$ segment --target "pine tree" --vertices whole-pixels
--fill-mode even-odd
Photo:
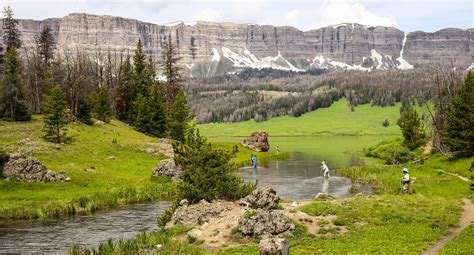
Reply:
[[[185,135],[189,128],[189,123],[191,119],[190,110],[187,100],[186,96],[183,90],[180,90],[175,98],[174,102],[168,110],[168,128],[169,136],[173,139],[177,141],[184,142]]]
[[[152,91],[144,95],[140,94],[134,104],[133,117],[133,126],[139,131],[146,134],[157,137],[165,137],[167,124],[166,121],[166,107],[162,95],[157,86],[152,89]]]
[[[181,73],[182,69],[178,64],[179,60],[178,53],[179,55],[178,49],[172,42],[170,36],[169,39],[166,43],[165,41],[164,49],[165,51],[163,55],[163,62],[162,66],[163,72],[166,78],[166,82],[164,85],[164,89],[166,100],[168,107],[169,107],[173,104],[176,97],[179,92],[182,88],[182,77]]]
[[[135,87],[137,91],[137,94],[143,94],[148,93],[149,89],[152,85],[152,81],[151,73],[148,69],[148,65],[145,54],[144,55],[141,39],[139,39],[133,60],[134,64],[134,76],[133,74]]]
[[[249,183],[244,183],[241,177],[235,173],[236,166],[229,162],[234,154],[226,150],[216,150],[212,148],[211,144],[207,142],[205,138],[201,137],[195,128],[190,128],[186,135],[185,143],[174,143],[173,146],[175,153],[175,161],[183,170],[182,181],[178,185],[178,199],[186,199],[191,203],[196,203],[203,199],[210,201],[217,199],[238,199],[244,197],[252,192],[255,188],[257,184]]]
[[[119,69],[119,79],[117,87],[114,88],[113,95],[113,100],[116,116],[119,120],[124,121],[129,120],[134,101],[136,97],[137,92],[133,82],[133,73],[132,66],[130,62],[130,58],[128,55],[126,59],[120,66]]]
[[[474,72],[470,70],[464,82],[457,92],[457,93],[452,100],[446,114],[446,130],[442,135],[443,139],[448,146],[450,150],[460,156],[467,157],[474,155]]]
[[[55,86],[51,91],[51,93],[45,98],[43,107],[44,119],[44,129],[43,127],[45,133],[44,137],[49,141],[57,143],[60,143],[65,141],[67,137],[66,134],[66,126],[69,122],[67,110],[67,103],[65,99],[62,91],[59,86]]]
[[[93,124],[93,120],[92,120],[90,103],[85,100],[81,100],[79,103],[77,117],[79,121],[87,125],[91,125]]]
[[[11,47],[8,51],[3,82],[1,99],[2,99],[0,104],[2,111],[4,117],[14,120],[21,121],[31,120],[31,114],[28,106],[26,94],[24,86],[21,79],[21,67],[19,58],[16,51],[16,47]]]
[[[14,14],[12,9],[8,6],[4,7],[3,14],[4,14],[3,25],[3,37],[7,52],[11,48],[13,47],[17,49],[21,48],[20,32],[17,27],[18,23],[18,21],[17,20],[13,18]]]
[[[92,106],[93,113],[95,118],[102,121],[106,123],[110,123],[111,110],[109,100],[109,91],[107,86],[105,85],[104,85],[100,88],[98,93],[94,91],[90,96],[90,102]]]
[[[40,34],[36,39],[35,37],[37,47],[36,52],[37,50],[37,54],[41,60],[41,67],[45,70],[51,67],[51,63],[54,56],[55,44],[56,46],[55,40],[50,27],[46,26],[41,30]]]
[[[418,147],[423,143],[425,136],[424,128],[420,118],[416,110],[409,106],[408,106],[402,114],[400,118],[397,122],[402,132],[404,139],[404,143],[408,148],[412,150]]]

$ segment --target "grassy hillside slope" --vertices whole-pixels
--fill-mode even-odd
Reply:
[[[112,207],[121,203],[145,201],[172,196],[174,189],[170,182],[162,180],[157,182],[151,180],[152,169],[162,157],[146,153],[145,149],[157,144],[157,140],[135,131],[119,121],[113,121],[109,124],[89,126],[81,124],[69,124],[67,133],[74,139],[70,144],[58,145],[46,142],[42,137],[42,122],[41,117],[35,116],[33,122],[10,122],[0,121],[0,146],[9,152],[21,152],[38,159],[46,165],[49,169],[66,173],[71,177],[71,181],[62,183],[30,183],[0,180],[0,218],[25,218],[48,217],[85,211],[93,211],[98,209]]]

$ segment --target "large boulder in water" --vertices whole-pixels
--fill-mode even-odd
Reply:
[[[172,178],[172,180],[180,180],[183,171],[182,171],[181,167],[177,166],[175,163],[174,159],[170,158],[169,159],[165,159],[160,161],[158,165],[153,169],[153,176],[157,177],[158,176],[167,176]]]
[[[261,209],[273,209],[277,207],[280,200],[280,198],[273,189],[268,187],[263,187],[265,188],[259,188],[255,190],[249,195],[247,197],[243,198],[243,201],[249,204],[249,206],[256,209],[260,208]]]
[[[285,234],[293,231],[295,228],[294,224],[285,215],[278,211],[274,210],[267,211],[262,209],[257,209],[256,214],[248,217],[244,217],[240,222],[239,229],[244,235],[261,237],[263,236]]]
[[[241,144],[245,147],[246,147],[258,152],[267,152],[270,148],[270,146],[268,142],[268,133],[266,132],[253,132],[249,138],[242,140]]]
[[[259,243],[259,254],[262,255],[288,255],[289,253],[289,243],[287,239],[283,238],[263,238]]]
[[[29,182],[59,182],[68,181],[71,179],[64,173],[60,173],[53,171],[47,169],[42,163],[37,160],[33,158],[28,158],[21,154],[14,154],[10,155],[9,159],[3,166],[2,175],[6,178]]]

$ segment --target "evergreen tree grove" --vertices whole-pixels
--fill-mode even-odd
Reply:
[[[107,86],[105,85],[104,85],[100,88],[98,93],[94,92],[92,93],[90,97],[90,101],[92,106],[93,112],[95,118],[102,121],[106,123],[110,122],[111,113],[111,109],[109,99],[109,91]]]
[[[447,111],[446,126],[446,130],[442,135],[444,141],[452,152],[454,152],[460,156],[468,157],[474,155],[474,72],[470,70],[464,82],[457,92],[457,93],[451,101],[450,105]]]
[[[166,120],[166,106],[163,99],[162,95],[157,86],[150,89],[151,91],[145,95],[140,94],[135,102],[133,106],[133,119],[132,123],[135,128],[139,131],[143,133],[148,134],[155,137],[165,137],[167,125]]]
[[[28,106],[25,88],[21,80],[21,67],[19,58],[15,47],[11,47],[8,51],[4,74],[4,78],[2,84],[2,92],[0,106],[2,110],[2,115],[7,118],[14,120],[22,121],[31,120],[31,114]]]
[[[66,130],[65,126],[69,123],[69,120],[67,110],[67,103],[64,97],[62,90],[57,86],[51,90],[50,95],[46,96],[43,107],[44,119],[44,129],[43,127],[45,133],[44,137],[48,140],[52,142],[59,143],[64,142],[66,138]]]
[[[410,106],[405,111],[401,113],[401,116],[397,123],[401,130],[404,138],[404,143],[408,148],[412,150],[418,147],[423,143],[425,136],[424,128],[420,118],[418,114],[415,109]]]
[[[136,97],[136,89],[133,83],[133,73],[132,66],[130,62],[130,57],[127,57],[125,61],[120,65],[119,70],[119,74],[118,85],[114,88],[113,93],[115,113],[117,118],[122,121],[126,121],[129,119],[133,104]]]
[[[168,130],[170,138],[171,138],[177,141],[184,142],[185,136],[190,127],[189,123],[191,119],[190,110],[187,100],[186,96],[183,90],[180,90],[174,100],[174,102],[168,110]]]

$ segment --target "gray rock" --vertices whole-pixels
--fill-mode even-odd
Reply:
[[[265,211],[267,210],[258,209],[255,215],[249,217],[245,217],[240,221],[239,225],[239,229],[244,235],[251,236],[256,236],[260,237],[266,235],[277,235],[292,232],[295,228],[294,224],[283,214],[280,212],[275,210]]]
[[[203,200],[198,203],[190,205],[188,205],[185,203],[177,208],[173,214],[170,221],[167,225],[167,229],[168,228],[174,225],[195,226],[200,226],[207,222],[212,218],[217,218],[223,215],[228,211],[232,210],[233,206],[231,202],[227,202],[219,200],[210,203],[204,200]]]
[[[47,169],[42,163],[37,160],[33,158],[28,158],[21,154],[14,154],[10,156],[10,159],[4,164],[2,174],[6,178],[11,179],[15,179],[20,181],[33,182],[59,182],[68,181],[71,179],[64,173],[60,173],[53,171]]]
[[[157,177],[158,176],[166,176],[171,177],[173,181],[174,180],[176,181],[181,179],[182,171],[181,167],[177,166],[174,161],[174,159],[169,158],[171,159],[165,159],[160,161],[158,165],[153,169],[153,176]]]
[[[268,187],[263,187],[265,188],[259,188],[255,190],[249,195],[243,199],[243,201],[248,203],[251,207],[257,209],[257,208],[266,209],[273,209],[277,207],[280,200],[280,198],[273,189]]]
[[[197,238],[196,239],[200,237],[202,234],[203,233],[199,230],[194,228],[187,232],[187,235],[193,238]]]
[[[263,238],[259,243],[259,254],[262,255],[288,255],[289,253],[289,242],[287,239],[283,238]]]

